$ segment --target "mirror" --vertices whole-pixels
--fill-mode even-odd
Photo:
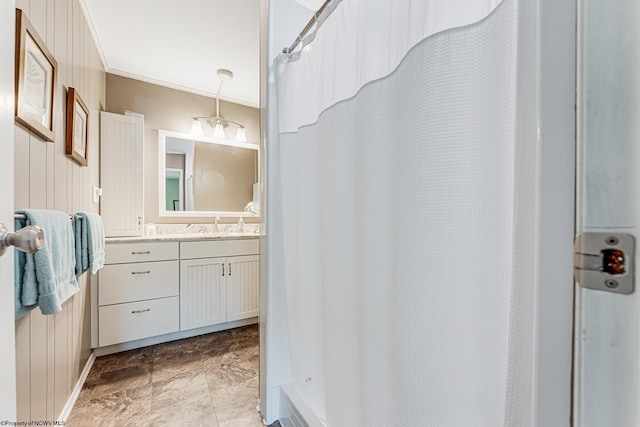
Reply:
[[[258,162],[259,154],[259,146],[255,144],[159,130],[158,149],[159,208],[160,216],[193,217],[218,216],[223,217],[256,216],[256,211],[250,208],[257,205],[259,168]]]

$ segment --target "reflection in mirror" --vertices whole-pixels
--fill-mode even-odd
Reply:
[[[165,185],[166,191],[166,211],[184,211],[184,168],[170,168],[168,167],[165,169],[166,173],[166,181]],[[169,160],[169,156],[174,156],[174,154],[167,154],[167,160]]]
[[[159,195],[161,216],[255,216],[256,212],[246,209],[247,206],[257,205],[257,182],[259,174],[258,167],[258,145],[252,144],[159,130]]]

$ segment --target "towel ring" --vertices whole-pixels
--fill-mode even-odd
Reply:
[[[6,250],[9,246],[14,246],[21,251],[29,253],[34,253],[42,248],[44,240],[44,235],[43,231],[40,227],[32,225],[27,226],[14,233],[9,232],[5,224],[0,223],[0,257],[4,254]]]

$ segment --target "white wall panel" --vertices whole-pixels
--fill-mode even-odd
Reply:
[[[16,7],[23,10],[58,61],[58,78],[54,108],[55,142],[47,143],[24,127],[15,124],[14,149],[15,208],[33,208],[54,209],[72,213],[80,210],[98,212],[98,205],[91,203],[89,190],[93,184],[99,186],[99,170],[98,111],[105,102],[105,74],[103,65],[90,54],[96,48],[77,0],[16,0]],[[63,305],[63,311],[53,316],[43,316],[37,309],[16,322],[17,413],[19,421],[57,419],[67,401],[91,350],[87,324],[90,275],[84,275],[79,280],[81,291]],[[82,168],[65,156],[65,142],[66,94],[68,87],[76,87],[90,109],[89,166]]]

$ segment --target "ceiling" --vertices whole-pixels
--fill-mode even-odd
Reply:
[[[259,14],[260,0],[84,0],[87,11],[94,27],[108,72],[210,96],[217,92],[219,81],[216,75],[216,69],[223,68],[231,70],[234,74],[233,80],[225,82],[221,95],[223,99],[255,107],[259,106]]]
[[[318,10],[322,5],[324,2],[324,0],[295,0],[295,1],[308,8],[314,11]]]
[[[260,0],[81,0],[97,38],[102,57],[108,72],[149,82],[214,97],[219,83],[215,70],[222,68],[231,70],[234,74],[233,80],[225,82],[220,98],[226,100],[255,107],[259,107],[259,74]],[[325,0],[294,0],[312,10],[317,10]]]

